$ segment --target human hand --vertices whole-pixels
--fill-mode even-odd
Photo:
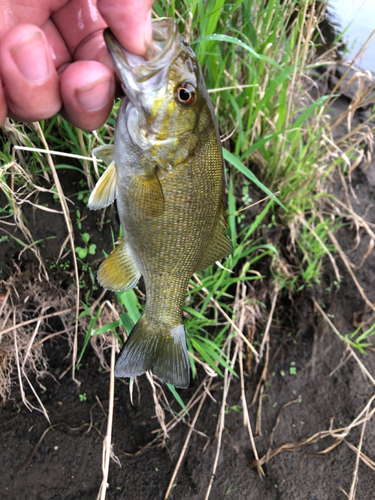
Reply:
[[[118,40],[127,50],[142,55],[146,50],[146,44],[151,42],[151,7],[154,0],[19,0],[13,3],[8,0],[0,0],[0,84],[0,125],[7,116],[22,121],[35,121],[53,116],[59,112],[72,124],[85,130],[93,130],[105,123],[111,110],[115,93],[114,67],[106,48],[102,33],[108,23]]]

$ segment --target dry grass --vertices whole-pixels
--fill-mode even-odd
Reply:
[[[72,378],[78,383],[75,377],[77,349],[78,322],[73,323],[79,312],[79,276],[74,247],[74,235],[66,199],[45,138],[39,125],[33,125],[45,149],[29,147],[25,141],[25,136],[8,120],[5,129],[15,144],[12,161],[2,167],[1,187],[12,200],[13,216],[1,219],[1,230],[12,238],[12,229],[18,228],[23,234],[22,252],[32,251],[38,260],[38,277],[25,283],[16,265],[14,275],[5,283],[0,312],[2,319],[0,335],[0,397],[5,400],[9,395],[12,381],[17,380],[25,406],[30,410],[42,411],[48,420],[48,415],[30,378],[30,373],[34,374],[37,384],[43,389],[42,378],[48,375],[48,362],[43,350],[43,343],[55,336],[65,335],[71,348],[72,362]],[[263,465],[285,450],[290,452],[328,438],[334,441],[318,454],[327,454],[344,442],[355,452],[352,486],[347,496],[350,500],[355,499],[360,460],[375,471],[375,463],[361,451],[367,423],[374,415],[374,395],[347,427],[323,430],[298,442],[273,447],[273,437],[287,404],[281,409],[272,433],[267,453],[259,458],[253,435],[261,434],[262,395],[268,375],[271,325],[279,294],[279,283],[268,293],[271,306],[260,349],[256,349],[244,329],[254,332],[256,320],[262,315],[256,305],[248,301],[249,290],[244,283],[237,285],[232,318],[213,297],[209,299],[218,312],[232,326],[223,347],[232,367],[239,366],[243,420],[255,459],[251,464],[258,469],[259,478],[264,476]],[[361,124],[354,126],[353,117],[358,109],[373,102],[374,86],[364,89],[364,73],[357,70],[346,84],[358,88],[348,110],[332,120],[329,116],[316,118],[327,120],[328,125],[321,146],[326,152],[321,161],[329,163],[343,158],[347,164],[347,177],[339,167],[339,175],[345,194],[344,201],[332,197],[317,208],[316,216],[322,220],[328,211],[333,218],[342,217],[352,221],[357,230],[358,245],[362,230],[369,236],[369,244],[357,269],[363,266],[373,250],[375,242],[374,226],[356,213],[349,198],[355,194],[351,185],[351,175],[356,168],[371,161],[373,149],[373,114]],[[187,453],[189,443],[207,397],[212,398],[211,390],[222,386],[222,401],[215,434],[217,448],[205,497],[209,498],[220,457],[231,383],[233,377],[229,369],[225,370],[223,383],[217,383],[216,375],[208,365],[195,358],[205,368],[206,376],[186,406],[189,412],[196,408],[193,419],[189,422],[183,409],[176,415],[171,409],[162,388],[152,376],[148,374],[160,428],[148,447],[167,439],[172,430],[181,422],[188,426],[186,437],[165,495],[165,500],[169,498],[170,493]],[[39,250],[25,222],[24,209],[30,206],[37,210],[54,211],[31,200],[38,191],[51,192],[53,183],[57,187],[62,210],[67,228],[67,239],[61,249],[60,256],[69,240],[74,264],[75,289],[65,295],[49,281],[49,276]],[[107,433],[103,442],[103,480],[97,499],[105,500],[110,459],[118,460],[113,454],[111,439],[113,419],[114,382],[113,375],[114,357],[118,347],[112,335],[93,336],[92,343],[104,368],[111,370]],[[47,155],[50,173],[42,174],[52,187],[49,191],[43,188],[27,173],[23,153],[29,150]],[[368,308],[375,312],[375,307],[356,277],[355,267],[340,246],[334,234],[329,230],[329,237]],[[294,236],[304,224],[326,251],[339,282],[340,278],[335,256],[327,248],[318,235],[301,214],[297,214],[290,223],[291,247],[295,246]],[[245,390],[244,352],[247,348],[246,365],[249,371],[250,363],[264,363],[259,383],[251,402]],[[101,323],[110,322],[118,318],[118,309],[102,296],[92,307],[92,312],[102,307]],[[46,320],[58,315],[63,325],[63,330],[52,334],[45,331]],[[83,166],[89,185],[91,180],[84,141],[81,133],[80,140],[82,155],[68,155],[84,161]],[[375,385],[374,378],[351,346],[346,347],[370,382]],[[361,425],[361,434],[358,449],[346,440],[351,431]],[[346,341],[319,305],[315,303],[316,310],[340,339]],[[258,401],[258,421],[251,423],[248,408]],[[306,82],[301,81],[294,67],[292,87],[306,88]],[[38,405],[32,404],[25,396],[24,384],[31,388]],[[347,133],[340,137],[335,136],[336,129],[343,122],[347,122]],[[345,73],[331,91],[330,107],[334,102],[334,95],[345,79]],[[111,366],[107,365],[103,352],[111,347]],[[265,160],[255,155],[253,159],[261,164]],[[257,129],[260,125],[254,124],[254,138]],[[283,155],[286,145],[284,141],[281,147]],[[2,180],[7,177],[11,178],[9,184]],[[292,98],[288,110],[288,117],[291,112]],[[203,287],[203,295],[210,293]],[[194,279],[200,284],[199,276]],[[366,322],[373,321],[373,315]],[[169,422],[166,415],[171,415]]]
[[[113,336],[112,341],[111,352],[110,383],[109,400],[107,424],[107,432],[103,442],[103,461],[102,466],[103,474],[103,478],[97,498],[97,500],[105,500],[106,496],[106,492],[108,485],[108,478],[110,459],[112,458],[117,464],[121,465],[117,457],[113,454],[111,441],[112,437],[113,416],[114,396],[114,388],[115,384],[114,375],[115,357],[117,344],[117,340]]]
[[[43,343],[57,336],[65,336],[72,349],[74,330],[72,323],[75,317],[75,293],[65,293],[52,283],[43,279],[39,280],[25,277],[15,265],[14,273],[6,283],[1,283],[5,290],[0,309],[0,315],[2,319],[0,334],[0,396],[3,401],[9,397],[14,376],[16,375],[24,403],[29,410],[35,409],[43,412],[48,420],[47,414],[39,399],[37,392],[29,378],[30,372],[34,377],[40,389],[45,390],[42,381],[46,376],[50,376],[48,370],[48,361],[43,349]],[[48,318],[59,317],[63,328],[59,332],[46,333]],[[32,391],[39,404],[38,408],[27,400],[24,394],[23,384],[26,383]],[[25,321],[25,317],[32,318]]]

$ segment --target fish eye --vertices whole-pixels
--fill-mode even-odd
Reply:
[[[191,84],[186,82],[182,82],[177,88],[176,93],[177,101],[182,104],[186,105],[190,105],[194,103],[196,99],[196,92],[194,86]]]

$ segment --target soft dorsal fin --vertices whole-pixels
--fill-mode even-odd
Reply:
[[[129,249],[122,238],[119,241],[119,246],[117,246],[100,266],[97,277],[100,284],[105,288],[116,292],[119,291],[123,291],[135,287],[141,275],[136,265]]]
[[[227,220],[225,211],[223,207],[212,239],[204,256],[197,267],[197,271],[203,270],[213,264],[217,261],[222,259],[230,255],[233,251],[233,247],[231,242],[225,234],[225,230],[227,226]]]
[[[93,149],[92,152],[96,157],[108,163],[111,163],[114,159],[114,146],[112,145],[103,145]]]
[[[117,176],[117,170],[116,165],[113,160],[110,165],[105,171],[98,181],[96,185],[89,198],[88,205],[91,210],[96,210],[104,208],[113,203],[116,198]]]
[[[156,170],[155,170],[153,174],[148,176],[143,176],[136,174],[132,179],[129,187],[132,191],[133,195],[133,201],[136,206],[137,210],[139,210],[142,215],[154,217],[162,215],[164,208],[164,197],[162,189]]]

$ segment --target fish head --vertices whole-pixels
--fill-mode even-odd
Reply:
[[[146,56],[142,57],[128,52],[122,47],[108,28],[103,33],[109,51],[116,66],[124,90],[127,96],[126,108],[118,120],[125,120],[128,132],[133,142],[141,149],[144,156],[167,171],[186,160],[193,155],[205,124],[213,112],[211,104],[196,56],[188,44],[180,35],[175,21],[171,19],[153,22],[153,32],[152,45],[148,47]]]

